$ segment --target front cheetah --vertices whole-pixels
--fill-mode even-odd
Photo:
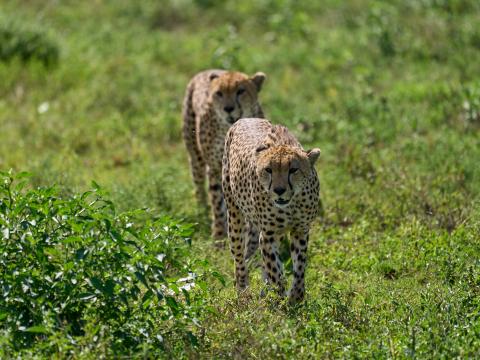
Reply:
[[[290,249],[293,262],[294,279],[289,294],[289,302],[294,303],[302,300],[304,296],[304,276],[310,224],[317,214],[319,195],[319,182],[314,165],[320,154],[319,148],[305,151],[293,135],[284,126],[274,125],[263,119],[242,119],[230,128],[226,138],[223,160],[223,189],[228,212],[228,233],[231,251],[235,262],[235,275],[237,290],[244,290],[248,285],[248,276],[246,260],[255,250],[258,243],[257,230],[260,234],[259,240],[263,261],[264,278],[276,287],[283,296],[285,292],[285,281],[278,251],[279,243],[286,233],[290,232],[291,242]]]
[[[259,72],[250,77],[240,72],[229,72],[221,70],[208,70],[198,73],[190,82],[187,88],[183,106],[183,135],[189,156],[191,170],[196,189],[196,196],[199,204],[206,204],[205,181],[205,174],[208,176],[210,202],[213,214],[212,231],[212,236],[217,239],[226,237],[226,214],[221,183],[222,158],[226,133],[232,124],[242,117],[252,117],[263,118],[263,112],[258,100],[258,92],[260,91],[265,78],[264,74]]]

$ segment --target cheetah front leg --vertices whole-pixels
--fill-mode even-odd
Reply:
[[[227,220],[226,215],[226,210],[222,188],[222,181],[221,170],[213,169],[209,167],[208,169],[209,187],[209,193],[210,201],[212,208],[213,219],[212,226],[212,237],[216,239],[220,239],[225,237],[227,232],[226,229]]]
[[[242,291],[246,289],[249,283],[248,276],[248,269],[246,265],[245,248],[245,220],[242,214],[238,208],[233,202],[230,202],[227,194],[226,199],[228,206],[228,235],[230,242],[230,248],[235,264],[235,277],[236,287],[238,291]]]
[[[249,222],[247,224],[245,234],[246,232],[246,254],[245,258],[248,260],[254,254],[257,249],[259,245],[259,233],[257,229],[253,223]]]
[[[309,236],[309,228],[305,229],[301,229],[291,232],[291,244],[290,248],[293,265],[293,273],[294,277],[291,288],[289,292],[289,303],[292,304],[302,301],[304,297],[305,291],[304,279],[307,257],[307,248]]]
[[[272,231],[262,230],[260,233],[260,237],[259,241],[263,260],[263,270],[268,282],[275,286],[280,296],[285,296],[285,281],[283,273],[283,267],[280,259],[278,250],[280,242],[282,238],[282,234],[277,234]]]

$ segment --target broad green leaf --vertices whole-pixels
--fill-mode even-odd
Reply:
[[[174,298],[170,296],[166,296],[165,299],[167,304],[172,311],[174,315],[177,315],[179,312],[179,306],[177,302]]]
[[[15,176],[16,180],[17,179],[29,178],[33,176],[33,174],[30,174],[32,173],[25,171],[24,171],[17,173]]]
[[[104,291],[104,287],[102,281],[97,277],[91,277],[89,280],[92,286],[103,293]]]
[[[139,280],[148,288],[150,287],[144,275],[139,271],[135,271],[134,274],[137,278]]]
[[[224,276],[220,274],[220,273],[216,271],[213,271],[211,272],[212,276],[213,276],[220,281],[220,282],[224,287],[226,284],[226,282]]]
[[[95,190],[97,191],[101,189],[100,185],[96,182],[93,179],[91,182],[91,185],[94,189]]]
[[[38,325],[37,326],[33,326],[26,329],[25,332],[36,333],[48,334],[49,332],[44,326]]]
[[[83,241],[82,237],[78,236],[70,236],[66,238],[61,241],[65,244],[79,243]]]

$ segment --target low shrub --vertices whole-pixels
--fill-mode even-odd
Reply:
[[[193,231],[193,225],[179,223],[166,215],[155,219],[146,209],[117,214],[114,204],[107,199],[102,189],[94,182],[94,190],[68,197],[62,197],[56,187],[46,187],[26,190],[28,174],[1,173],[0,196],[0,229],[2,236],[0,247],[0,330],[4,336],[0,358],[35,349],[46,355],[67,352],[78,353],[78,347],[107,355],[132,354],[142,350],[152,354],[186,350],[196,346],[200,312],[204,310],[204,293],[207,289],[205,278],[212,275],[220,277],[206,262],[189,258],[189,244]]]
[[[41,63],[45,66],[49,67],[57,64],[59,59],[59,48],[44,32],[26,28],[19,26],[14,23],[0,19],[0,61],[6,62],[18,58],[21,62],[26,63],[35,60]]]

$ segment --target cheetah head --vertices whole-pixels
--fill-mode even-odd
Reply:
[[[255,116],[255,113],[258,106],[258,94],[266,77],[264,73],[258,72],[251,77],[239,72],[227,72],[220,75],[216,74],[212,74],[210,78],[211,79],[209,91],[209,103],[214,109],[218,117],[230,125],[242,118]]]
[[[269,147],[268,145],[261,145],[257,150],[256,172],[261,184],[276,207],[285,208],[290,204],[292,199],[299,193],[301,193],[308,178],[312,172],[314,165],[320,154],[320,149],[317,148],[307,151],[294,147],[286,145]]]

